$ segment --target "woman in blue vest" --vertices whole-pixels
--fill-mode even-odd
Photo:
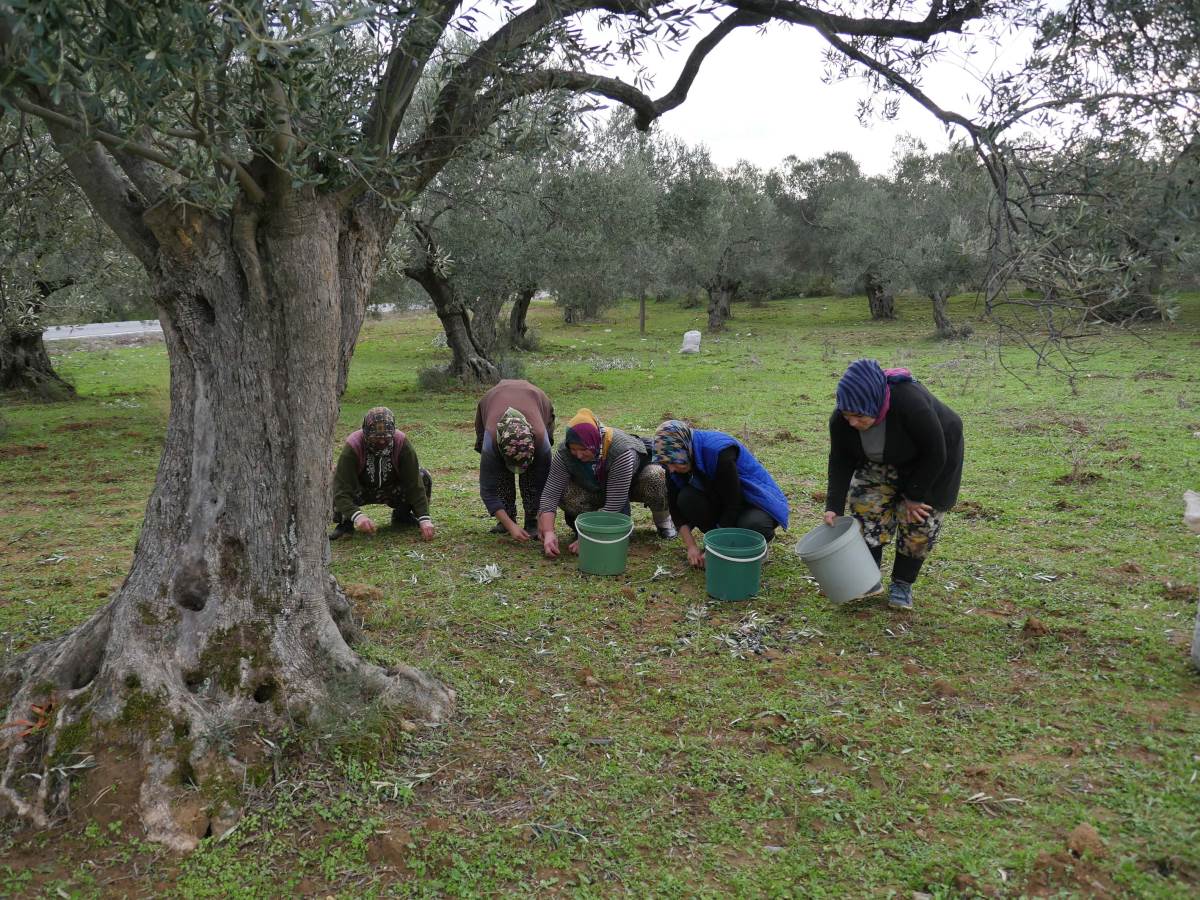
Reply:
[[[693,529],[707,531],[720,527],[736,527],[757,531],[768,541],[773,539],[777,527],[788,527],[789,510],[786,498],[772,477],[747,448],[734,438],[722,432],[694,429],[680,420],[668,420],[660,425],[654,438],[655,460],[665,466],[670,473],[667,482],[669,506],[672,518],[686,546],[689,564],[702,569],[705,558],[692,533]]]

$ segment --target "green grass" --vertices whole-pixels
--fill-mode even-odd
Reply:
[[[459,713],[448,726],[409,737],[379,715],[354,713],[327,734],[292,739],[276,781],[255,790],[241,826],[182,861],[98,827],[0,834],[0,894],[154,894],[165,883],[184,896],[578,894],[811,896],[1118,893],[1169,897],[1198,890],[1200,679],[1187,665],[1200,548],[1181,526],[1182,490],[1200,485],[1200,297],[1189,297],[1179,323],[1104,334],[1070,383],[1014,348],[999,357],[985,330],[966,344],[932,341],[927,303],[901,300],[898,323],[869,324],[865,301],[825,298],[736,307],[728,332],[691,357],[677,354],[683,330],[702,326],[702,311],[651,303],[647,336],[637,334],[635,306],[620,306],[601,323],[564,327],[552,308],[534,307],[543,347],[526,358],[527,376],[551,395],[561,419],[588,405],[607,423],[643,433],[673,415],[741,436],[776,477],[792,502],[793,531],[772,546],[760,597],[737,605],[706,602],[702,574],[688,570],[680,542],[659,543],[640,508],[626,576],[600,580],[490,534],[477,493],[472,391],[421,395],[416,372],[445,361],[432,315],[368,323],[342,405],[341,432],[350,431],[368,406],[389,404],[434,478],[435,543],[391,530],[334,544],[334,570],[343,583],[372,584],[383,597],[360,602],[372,660],[420,664],[459,691]],[[1,645],[17,650],[78,623],[122,580],[152,481],[168,403],[164,348],[155,346],[60,355],[80,399],[51,406],[8,404],[0,450]],[[961,501],[918,585],[913,615],[894,614],[878,603],[843,611],[824,604],[790,546],[820,519],[832,389],[847,362],[864,354],[906,366],[963,416],[968,450]],[[736,657],[722,641],[755,614],[768,653]],[[1067,837],[1081,822],[1095,826],[1106,846],[1077,859]],[[505,577],[480,587],[469,572],[494,561]],[[955,320],[968,319],[973,307],[959,300]]]

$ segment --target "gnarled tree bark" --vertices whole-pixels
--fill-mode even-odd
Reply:
[[[68,285],[70,281],[52,282],[39,281],[35,285],[41,300],[34,299],[29,320],[23,325],[20,317],[12,316],[4,277],[0,273],[0,392],[12,392],[42,399],[63,399],[75,396],[75,388],[60,377],[54,369],[43,342],[44,329],[38,322],[42,312],[42,302],[57,290]]]
[[[426,259],[421,265],[406,267],[405,274],[421,285],[432,301],[447,338],[447,342],[453,354],[447,373],[452,377],[466,382],[493,383],[499,380],[499,371],[473,333],[467,308],[458,295],[452,282]]]
[[[84,625],[17,658],[0,675],[0,707],[7,709],[6,722],[29,721],[0,732],[0,797],[22,815],[43,826],[68,797],[70,766],[105,748],[99,778],[116,759],[139,760],[137,796],[138,812],[151,838],[183,850],[232,823],[235,811],[219,799],[261,760],[254,731],[277,732],[290,722],[319,720],[331,703],[392,702],[420,719],[437,720],[450,713],[454,693],[411,667],[386,670],[361,660],[348,645],[354,634],[348,603],[329,574],[330,444],[341,390],[388,224],[384,214],[340,208],[334,198],[292,198],[268,216],[243,207],[225,221],[177,210],[154,209],[145,217],[161,248],[154,284],[171,366],[171,408],[160,466],[128,577],[106,606]]]
[[[515,293],[509,319],[509,341],[512,348],[519,350],[527,350],[532,349],[532,342],[529,337],[527,322],[527,316],[529,307],[536,290],[536,285],[526,285]]]
[[[43,342],[43,328],[26,329],[7,327],[0,324],[0,392],[12,392],[44,399],[60,399],[76,395],[74,387],[61,378],[54,369]]]
[[[894,296],[891,292],[887,291],[878,277],[872,272],[864,273],[864,287],[868,302],[872,320],[895,320]]]
[[[968,337],[974,331],[969,325],[958,327],[951,322],[948,312],[948,303],[949,293],[942,291],[937,291],[930,295],[932,303],[934,320],[937,336],[942,339],[949,340],[955,340]]]
[[[726,321],[731,318],[731,303],[741,282],[721,276],[717,276],[705,285],[708,296],[708,331],[717,332],[723,330]]]
[[[471,331],[477,344],[489,358],[493,357],[498,349],[499,337],[499,328],[498,323],[499,313],[505,299],[503,295],[492,295],[478,297],[473,305],[470,319]]]

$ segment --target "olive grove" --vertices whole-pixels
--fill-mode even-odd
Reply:
[[[1012,15],[1015,4],[977,0],[841,3],[735,0],[707,5],[589,0],[499,6],[499,24],[484,34],[472,6],[438,0],[416,2],[123,0],[98,6],[74,0],[0,1],[0,101],[7,112],[43,122],[76,188],[148,274],[171,363],[170,411],[159,469],[128,575],[106,604],[80,626],[15,658],[0,674],[0,703],[11,726],[0,737],[0,802],[32,822],[44,823],[63,807],[75,774],[72,753],[91,749],[97,779],[120,779],[150,837],[183,850],[228,828],[237,814],[237,787],[264,751],[252,737],[319,720],[332,706],[389,703],[416,720],[444,720],[454,708],[455,692],[410,665],[383,668],[356,655],[350,606],[330,574],[327,539],[331,453],[338,408],[370,290],[392,231],[446,164],[527,100],[553,91],[597,95],[632,107],[642,128],[683,102],[707,54],[735,29],[779,20],[815,30],[833,47],[886,59],[889,69],[912,78],[926,61],[929,41]],[[590,66],[701,32],[677,82],[657,97]],[[453,38],[462,32],[477,37],[469,49]],[[599,41],[581,26],[585,18],[601,33]]]
[[[373,282],[397,227],[430,227],[430,188],[450,163],[528,120],[529,105],[548,95],[588,95],[630,107],[641,129],[683,103],[707,55],[733,30],[778,22],[813,30],[827,42],[834,66],[869,76],[878,92],[902,90],[967,133],[997,185],[1007,182],[996,130],[937,107],[919,89],[920,71],[953,42],[989,41],[1011,25],[1036,26],[1045,12],[1020,0],[722,0],[700,5],[650,0],[551,0],[495,5],[492,18],[456,0],[226,0],[119,0],[98,6],[75,0],[0,0],[0,108],[45,128],[71,183],[145,272],[163,327],[170,367],[170,408],[161,460],[128,576],[87,622],[10,660],[0,674],[0,704],[8,726],[0,735],[0,804],[33,822],[45,823],[61,812],[86,759],[96,766],[85,778],[136,780],[137,815],[151,838],[182,849],[229,828],[238,813],[238,788],[264,757],[263,736],[377,702],[419,721],[443,721],[454,709],[455,691],[411,665],[379,666],[353,652],[356,630],[348,602],[330,573],[328,540],[331,451],[338,409]],[[677,81],[656,95],[607,73],[615,60],[636,64],[649,50],[697,36]],[[1021,227],[1018,192],[1009,191],[1008,221]],[[426,262],[445,274],[431,229]],[[490,173],[490,157],[480,153],[476,174]]]

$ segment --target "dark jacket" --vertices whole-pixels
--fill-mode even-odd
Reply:
[[[911,501],[927,503],[939,512],[949,510],[956,502],[962,476],[963,458],[962,421],[956,413],[932,395],[923,385],[914,381],[891,385],[891,403],[885,420],[886,428],[883,462],[895,466],[899,472],[898,488],[903,497]],[[850,481],[856,469],[868,462],[859,434],[836,409],[829,421],[830,444],[826,509],[839,514],[843,512]]]
[[[362,434],[360,429],[348,437],[336,461],[333,479],[333,495],[335,511],[339,520],[351,520],[363,505],[372,503],[394,505],[402,500],[408,504],[417,518],[428,517],[429,503],[420,473],[419,462],[415,451],[403,432],[397,431],[395,435],[390,471],[385,479],[379,479],[380,470],[370,464],[363,451]]]

